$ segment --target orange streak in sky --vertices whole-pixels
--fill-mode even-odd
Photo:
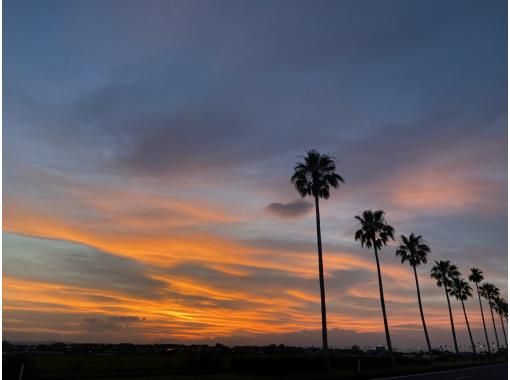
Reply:
[[[164,275],[162,271],[154,273],[148,268],[147,275],[166,284],[153,298],[148,299],[109,290],[93,288],[93,284],[83,287],[52,283],[24,280],[17,278],[4,278],[4,311],[6,315],[5,331],[21,331],[52,330],[45,326],[20,325],[12,315],[19,312],[56,313],[66,314],[74,318],[74,324],[61,332],[68,334],[85,334],[83,319],[92,316],[135,316],[147,318],[136,323],[144,337],[161,338],[172,336],[187,339],[199,339],[205,336],[226,336],[241,333],[277,333],[316,329],[320,324],[318,311],[310,307],[310,303],[318,303],[317,294],[288,286],[280,291],[277,297],[261,283],[260,289],[231,289],[216,283],[189,277],[184,274]],[[109,253],[130,258],[157,268],[169,267],[188,262],[196,262],[240,281],[251,276],[253,271],[276,270],[302,279],[317,279],[316,252],[294,252],[290,250],[254,247],[209,234],[198,232],[176,232],[181,230],[169,228],[195,219],[210,223],[230,223],[235,219],[201,207],[177,204],[168,200],[165,207],[176,211],[181,222],[169,219],[163,224],[169,231],[162,230],[158,219],[147,218],[143,223],[135,217],[117,215],[117,208],[133,198],[120,194],[119,204],[90,199],[90,204],[105,215],[104,219],[68,218],[56,214],[51,215],[11,197],[4,204],[4,231],[30,236],[63,240],[87,245]],[[371,299],[373,303],[362,318],[339,313],[329,313],[330,326],[359,331],[378,331],[382,329],[377,297],[363,289],[342,289],[349,297]],[[329,278],[334,270],[360,270],[372,272],[375,284],[376,270],[372,252],[367,251],[359,255],[343,252],[330,252],[325,256],[326,274]],[[415,285],[410,269],[399,264],[383,266],[383,278],[394,286],[407,287]],[[414,308],[412,313],[390,317],[390,326],[402,326],[412,323],[419,325]],[[412,303],[415,299],[393,294],[389,285],[388,301]],[[441,315],[440,322],[431,319],[429,324],[446,326],[449,322]],[[328,298],[341,305],[345,302],[330,292]],[[146,200],[156,208],[161,200]],[[98,300],[102,296],[109,299]]]

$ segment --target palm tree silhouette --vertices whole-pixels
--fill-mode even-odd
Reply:
[[[313,149],[308,151],[306,156],[303,158],[304,162],[298,162],[295,166],[291,181],[302,198],[310,195],[314,197],[315,205],[318,254],[319,276],[321,299],[322,333],[323,350],[326,357],[328,368],[329,364],[327,332],[327,327],[324,280],[322,250],[319,203],[319,198],[328,199],[330,195],[330,187],[337,188],[341,182],[344,182],[343,178],[335,172],[336,168],[334,159],[327,155],[323,155]]]
[[[500,346],[496,328],[493,311],[493,300],[498,297],[499,297],[499,289],[495,286],[492,284],[488,283],[484,283],[480,288],[480,292],[482,297],[486,298],[489,304],[490,309],[493,323],[494,332],[495,334],[498,351],[500,350]]]
[[[444,287],[448,305],[451,325],[453,339],[456,353],[459,354],[459,351],[456,336],[454,324],[449,297],[449,291],[451,290],[453,278],[458,277],[460,273],[455,265],[451,265],[449,261],[435,261],[435,265],[431,271],[431,277],[436,279],[438,287]]]
[[[362,246],[370,249],[373,247],[375,255],[377,268],[380,295],[380,299],[383,316],[386,338],[389,353],[391,357],[393,365],[395,364],[386,313],[382,280],[378,255],[378,250],[385,246],[390,239],[394,240],[394,228],[387,223],[384,216],[384,211],[380,210],[373,212],[370,210],[365,210],[362,214],[362,216],[354,216],[359,221],[361,228],[355,232],[355,241],[360,241]]]
[[[456,299],[461,301],[462,306],[467,327],[473,352],[476,356],[476,350],[471,331],[464,303],[465,299],[466,300],[470,297],[472,297],[472,289],[468,283],[463,279],[459,277],[452,278],[452,288],[449,293],[454,296]]]
[[[507,305],[506,301],[502,298],[501,297],[497,297],[494,301],[494,306],[497,313],[499,314],[502,328],[504,334],[505,344],[508,349],[508,347],[506,333],[503,320],[503,316],[507,317]]]
[[[484,316],[479,285],[483,280],[484,279],[483,274],[483,273],[480,269],[476,268],[471,268],[471,274],[469,277],[469,281],[473,282],[476,286],[476,290],[478,295],[480,308],[482,319],[487,345],[487,349],[490,354],[490,348],[490,344],[487,332]]]
[[[401,256],[401,262],[403,263],[407,261],[413,269],[414,273],[418,299],[419,308],[424,331],[429,354],[432,356],[432,351],[428,333],[425,320],[422,306],[421,297],[416,267],[421,264],[425,264],[427,261],[427,255],[430,251],[430,247],[423,240],[421,235],[415,236],[413,232],[409,237],[401,235],[401,244],[396,251],[396,256]]]

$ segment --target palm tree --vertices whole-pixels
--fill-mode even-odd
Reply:
[[[459,352],[456,336],[454,324],[449,297],[449,291],[451,290],[453,278],[457,277],[461,274],[458,271],[456,266],[449,263],[449,261],[435,261],[435,265],[431,271],[431,277],[437,280],[437,287],[444,287],[448,305],[453,339],[455,348],[457,355]]]
[[[502,298],[501,297],[502,305],[501,303],[502,309],[502,316],[504,316],[508,321],[508,303]]]
[[[322,332],[323,350],[329,367],[328,354],[327,327],[323,265],[319,204],[319,198],[328,199],[330,195],[330,187],[337,188],[341,182],[344,182],[343,178],[335,172],[336,168],[335,161],[327,155],[323,155],[315,150],[309,150],[304,158],[304,162],[298,162],[295,166],[291,181],[302,198],[312,195],[315,202],[318,255],[319,279],[321,300]]]
[[[387,224],[384,215],[384,211],[380,210],[373,212],[370,210],[365,210],[362,214],[362,216],[354,216],[359,221],[361,228],[355,232],[355,241],[360,241],[362,246],[370,249],[373,247],[375,255],[377,268],[380,295],[380,299],[384,322],[385,331],[388,350],[392,359],[393,365],[395,365],[390,336],[386,313],[382,280],[378,255],[378,250],[381,250],[383,246],[385,246],[390,239],[394,240],[394,228]]]
[[[401,256],[401,262],[403,263],[407,261],[413,269],[414,273],[418,299],[419,308],[429,354],[432,356],[432,351],[428,333],[425,320],[422,306],[421,297],[416,267],[421,264],[425,264],[427,261],[427,254],[430,253],[430,248],[424,241],[421,235],[415,236],[413,233],[408,237],[401,235],[401,243],[396,252],[396,256]]]
[[[495,286],[492,284],[488,283],[484,283],[484,284],[480,286],[480,292],[482,297],[486,298],[487,302],[488,301],[491,313],[496,341],[498,352],[500,349],[499,341],[498,337],[494,318],[493,309],[493,300],[497,297],[499,297],[499,289]]]
[[[501,297],[497,297],[494,301],[494,306],[497,313],[499,314],[501,322],[502,329],[504,333],[505,343],[506,347],[508,348],[506,333],[503,320],[503,316],[507,317],[507,305],[506,301],[502,298]]]
[[[452,278],[452,288],[449,293],[457,298],[456,299],[461,301],[462,306],[468,331],[473,352],[476,356],[476,350],[473,339],[469,323],[467,316],[465,307],[464,302],[466,300],[470,297],[472,297],[472,289],[468,283],[463,279],[459,277]]]
[[[479,288],[479,283],[484,280],[483,273],[480,269],[476,268],[471,268],[471,274],[469,277],[469,281],[473,282],[475,284],[477,293],[478,295],[480,308],[482,319],[487,345],[487,349],[490,354],[490,344],[487,332],[484,316],[482,304],[481,300],[481,296]]]

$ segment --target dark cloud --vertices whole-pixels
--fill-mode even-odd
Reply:
[[[284,218],[288,218],[292,219],[306,215],[313,207],[313,205],[306,201],[302,200],[296,200],[296,201],[285,203],[274,202],[269,204],[265,209],[274,215]]]
[[[85,318],[83,322],[85,329],[92,332],[113,331],[123,330],[129,328],[133,324],[144,321],[146,318],[140,318],[136,316],[106,316],[108,317],[89,318]]]
[[[242,135],[243,127],[242,122],[219,112],[209,112],[201,110],[194,110],[190,112],[179,112],[173,115],[162,116],[159,120],[152,117],[139,122],[144,126],[137,126],[133,128],[125,145],[117,154],[115,165],[139,173],[151,174],[164,173],[185,174],[207,172],[220,167],[226,169],[245,163],[248,157],[253,158],[253,151],[244,149],[246,137]]]

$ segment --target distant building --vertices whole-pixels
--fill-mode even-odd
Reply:
[[[352,352],[361,352],[361,350],[359,346],[357,345],[353,345],[351,349]]]
[[[384,345],[380,345],[376,346],[375,350],[377,354],[382,354],[386,353],[386,349]]]

